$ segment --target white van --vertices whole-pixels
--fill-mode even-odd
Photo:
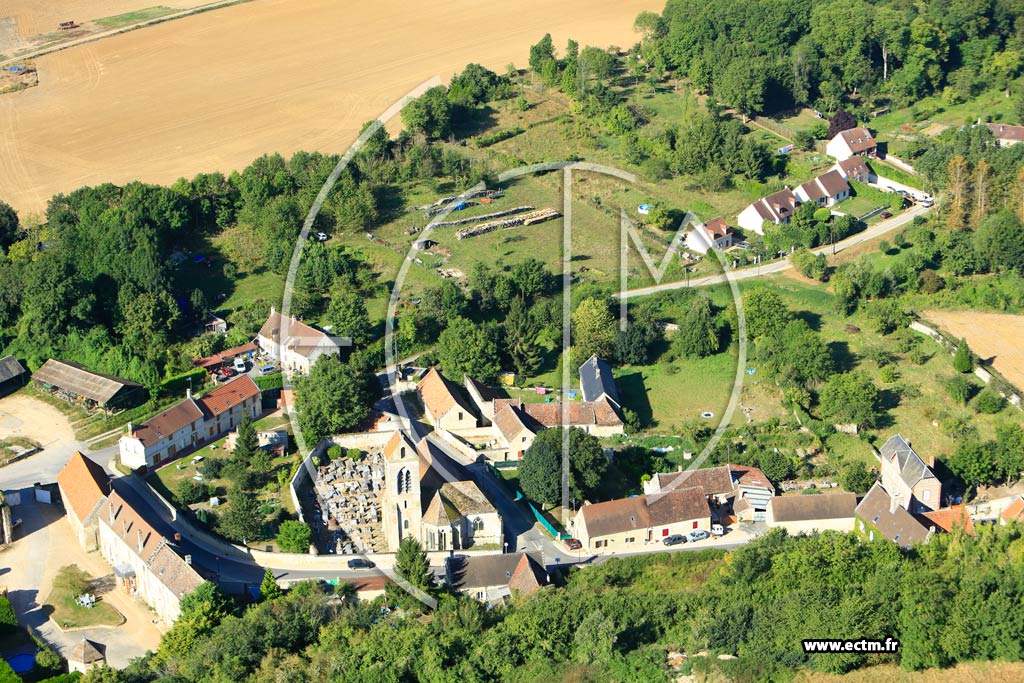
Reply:
[[[240,357],[236,357],[233,363],[233,369],[240,373],[243,373],[247,371],[247,363],[245,359]]]
[[[711,524],[711,535],[718,537],[724,536],[725,530],[722,524],[716,524]]]

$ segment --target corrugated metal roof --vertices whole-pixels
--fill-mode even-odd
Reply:
[[[90,371],[82,366],[72,362],[50,359],[32,375],[34,380],[59,388],[74,394],[94,401],[100,404],[106,404],[120,391],[125,387],[140,388],[142,385],[123,378]]]

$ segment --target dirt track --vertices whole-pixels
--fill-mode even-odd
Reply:
[[[239,169],[264,152],[288,154],[300,149],[340,152],[353,140],[363,122],[375,116],[416,85],[437,74],[445,79],[472,60],[501,72],[509,62],[525,67],[529,46],[549,31],[560,48],[570,36],[584,44],[628,46],[637,40],[631,26],[638,11],[661,8],[661,0],[593,1],[486,3],[457,0],[418,5],[392,0],[368,4],[315,0],[260,0],[162,24],[37,59],[40,86],[0,98],[0,197],[22,213],[43,211],[50,196],[88,184],[137,180],[166,183],[202,171]],[[134,0],[110,0],[114,13],[136,7]]]
[[[993,365],[1006,379],[1020,389],[1024,389],[1024,352],[1019,341],[1024,335],[1024,316],[968,311],[943,311],[935,310],[921,313],[925,319],[938,325],[941,329],[957,338],[965,338],[973,353],[983,359],[994,358]]]

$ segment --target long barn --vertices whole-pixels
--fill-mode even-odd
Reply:
[[[148,398],[142,385],[124,378],[93,372],[76,363],[54,359],[49,359],[33,374],[32,379],[36,387],[71,402],[82,403],[89,409],[120,410],[140,404]]]

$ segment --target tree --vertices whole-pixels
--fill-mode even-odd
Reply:
[[[531,47],[529,53],[529,64],[530,68],[534,73],[539,74],[543,71],[546,64],[555,61],[554,44],[549,32],[536,44]]]
[[[975,399],[975,408],[980,412],[986,414],[995,414],[1000,412],[1004,409],[1006,402],[1004,398],[991,388],[984,388]]]
[[[998,474],[994,453],[994,442],[983,443],[975,439],[961,442],[954,453],[947,462],[949,469],[965,483],[969,486],[989,485],[995,482]]]
[[[211,621],[214,625],[230,614],[232,610],[230,600],[217,585],[209,581],[204,581],[194,590],[183,597],[180,604],[180,619],[193,619],[200,617]]]
[[[0,200],[0,253],[4,252],[13,244],[22,238],[22,230],[20,229],[18,216],[12,207]]]
[[[840,109],[829,119],[827,137],[830,140],[843,131],[852,129],[857,127],[858,123],[855,117],[844,109]]]
[[[605,615],[599,608],[587,614],[579,624],[573,637],[573,657],[577,662],[598,666],[611,660],[618,636],[618,631],[613,620]]]
[[[1017,424],[1007,423],[996,427],[996,451],[1000,472],[1000,477],[1011,485],[1019,479],[1024,468],[1024,428]]]
[[[580,362],[595,354],[601,357],[609,357],[614,345],[616,334],[615,322],[609,309],[606,301],[590,297],[582,300],[571,315],[574,343]]]
[[[398,575],[407,581],[413,586],[423,591],[429,591],[433,586],[433,577],[427,556],[418,540],[410,536],[406,536],[400,543],[395,560],[395,570]]]
[[[950,397],[959,405],[966,405],[971,396],[973,388],[972,383],[961,374],[950,377],[943,382],[944,386]]]
[[[973,371],[973,356],[967,344],[965,339],[962,338],[958,345],[952,361],[953,367],[957,372],[966,373]]]
[[[768,79],[767,73],[763,65],[757,60],[736,59],[729,62],[715,84],[715,91],[722,101],[735,107],[744,117],[760,113],[764,105]]]
[[[772,336],[781,332],[793,317],[792,313],[785,305],[777,293],[765,287],[761,286],[752,288],[743,292],[742,298],[748,338],[752,340],[762,336]]]
[[[255,427],[247,412],[239,424],[237,431],[232,457],[236,461],[248,465],[258,450],[259,445]]]
[[[274,575],[273,570],[268,567],[265,571],[263,578],[260,585],[260,594],[263,601],[271,601],[283,596],[284,592],[279,585]]]
[[[546,505],[553,505],[561,501],[563,428],[551,428],[541,432],[524,454],[520,470],[519,482],[524,494],[531,499]],[[569,495],[575,502],[591,497],[596,490],[608,465],[598,438],[577,428],[569,428],[569,470],[568,475]]]
[[[460,378],[467,374],[485,383],[494,381],[497,377],[500,367],[497,339],[497,326],[493,323],[478,324],[465,318],[456,318],[443,330],[438,338],[436,354],[444,371],[448,376]]]
[[[402,120],[407,129],[414,133],[423,133],[426,137],[445,139],[451,133],[452,113],[447,90],[442,84],[429,89],[418,98],[406,104],[401,113]]]
[[[772,449],[764,452],[759,455],[757,459],[758,466],[769,480],[777,483],[785,480],[791,477],[793,473],[793,464],[791,458],[776,449]]]
[[[540,327],[535,318],[531,316],[522,298],[513,298],[504,322],[506,350],[512,361],[516,374],[521,377],[530,377],[540,366],[542,349],[538,343],[537,338],[540,332]]]
[[[277,543],[283,552],[294,553],[309,553],[311,534],[311,530],[309,526],[302,522],[294,520],[286,520],[280,524],[277,537]]]
[[[232,487],[228,494],[229,509],[218,519],[218,531],[231,540],[246,543],[257,539],[261,533],[263,522],[263,515],[260,511],[260,505],[254,495],[237,487]]]
[[[856,371],[834,375],[828,379],[820,394],[820,407],[823,414],[837,423],[852,423],[860,426],[871,427],[877,423],[881,410],[879,393],[868,375],[861,371]]]
[[[847,491],[860,494],[866,493],[874,483],[876,479],[876,475],[873,471],[869,470],[865,463],[858,461],[854,461],[843,467],[840,473],[840,485]]]
[[[947,182],[946,187],[949,198],[947,205],[947,223],[952,229],[957,230],[963,229],[966,222],[969,187],[969,169],[967,160],[962,155],[956,155],[950,158],[947,167]]]
[[[673,346],[680,354],[690,357],[702,358],[718,352],[720,347],[720,343],[709,299],[705,295],[701,294],[693,298],[673,341]]]
[[[524,298],[529,301],[544,294],[550,289],[553,278],[543,262],[534,258],[529,258],[513,266],[511,273],[511,280]]]
[[[0,635],[7,635],[16,631],[19,627],[16,614],[12,604],[7,597],[0,596]]]
[[[325,436],[340,433],[355,427],[369,412],[375,392],[375,380],[372,373],[354,363],[354,358],[344,362],[336,355],[324,355],[317,360],[308,377],[301,378],[298,383],[297,403],[299,423],[305,438],[314,443]]]
[[[347,337],[357,346],[362,346],[370,341],[371,333],[370,317],[366,312],[366,298],[350,287],[339,287],[331,294],[331,301],[327,306],[327,314],[325,318],[331,327],[331,334],[340,337]]]

